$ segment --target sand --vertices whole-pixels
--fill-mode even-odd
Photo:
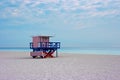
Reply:
[[[29,56],[29,52],[25,52],[9,51],[11,52],[5,51],[0,51],[0,80],[120,80],[120,56],[116,55],[102,55],[84,54],[67,54],[59,53],[59,57],[57,58],[53,58],[39,59],[41,58],[33,59],[33,58]]]

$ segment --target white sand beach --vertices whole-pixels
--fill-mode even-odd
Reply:
[[[39,59],[41,58],[33,59],[30,55],[29,57],[29,52],[25,52],[9,51],[11,52],[5,51],[0,51],[0,80],[120,80],[120,56],[116,55],[101,55],[83,54],[67,54],[59,53],[59,57],[57,58],[53,58]]]

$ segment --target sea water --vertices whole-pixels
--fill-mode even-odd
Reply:
[[[70,54],[68,53],[77,54],[99,54],[112,55],[120,55],[120,48],[89,48],[75,47],[63,47],[60,49],[58,49],[58,53],[65,53]],[[19,51],[26,52],[30,52],[33,50],[28,47],[22,48],[24,47],[17,48],[19,47],[15,48],[0,48],[0,51]]]
[[[82,54],[99,54],[112,55],[120,55],[120,48],[82,48],[76,47],[78,48],[63,48],[59,50],[61,53],[72,53],[75,54],[73,53]]]

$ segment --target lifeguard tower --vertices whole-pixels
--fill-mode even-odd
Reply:
[[[30,52],[30,56],[32,56],[34,58],[38,57],[45,58],[49,57],[51,58],[55,57],[53,55],[54,52],[56,52],[56,57],[58,57],[58,54],[57,49],[60,49],[60,42],[52,42],[48,41],[51,40],[49,38],[53,36],[33,36],[32,38],[32,42],[30,44],[30,49],[34,49],[32,50],[34,51]]]

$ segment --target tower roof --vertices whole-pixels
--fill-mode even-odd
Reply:
[[[34,37],[54,37],[52,36],[48,36],[44,35],[40,35],[38,36],[31,36]]]

